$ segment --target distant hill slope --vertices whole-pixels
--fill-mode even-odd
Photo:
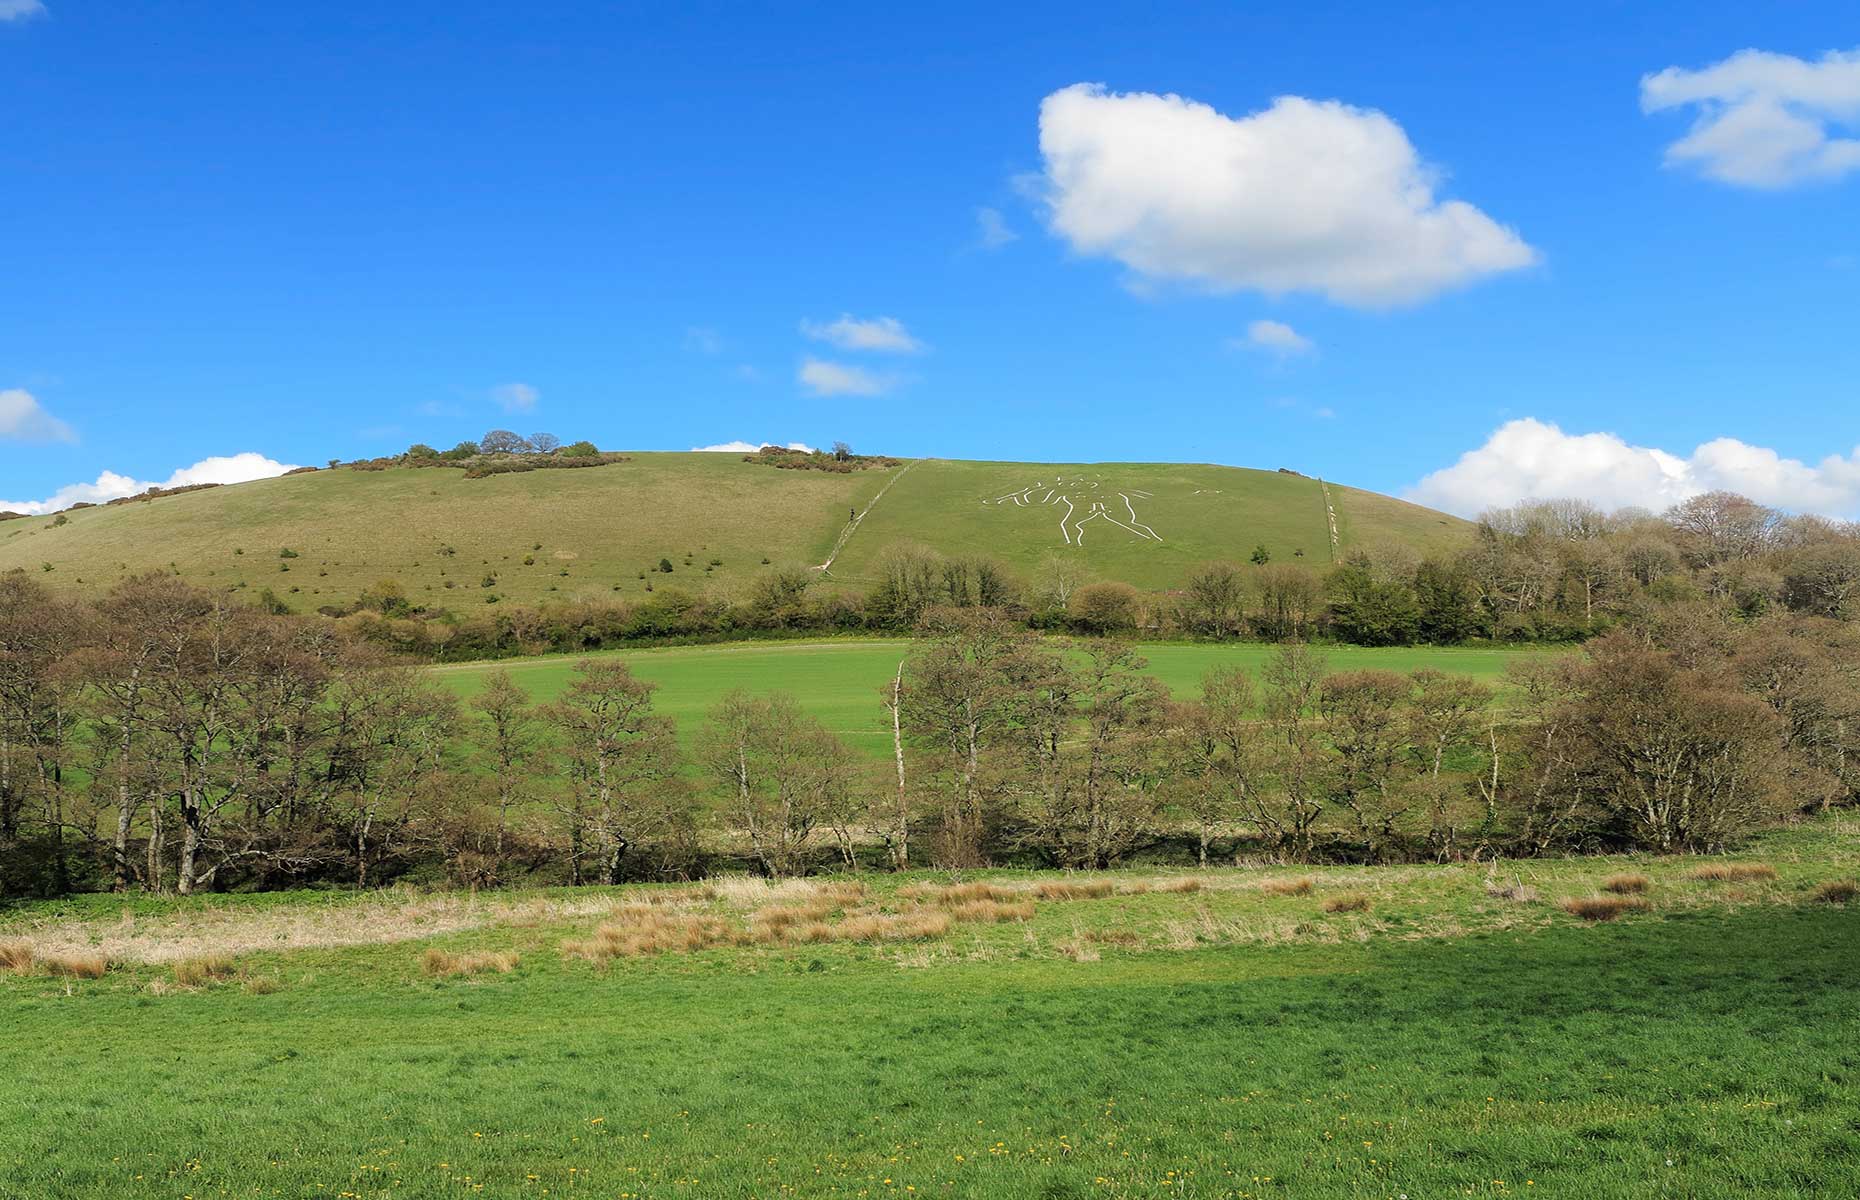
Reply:
[[[21,567],[65,588],[100,589],[135,571],[173,568],[202,585],[273,591],[300,611],[350,600],[381,579],[397,579],[416,602],[462,609],[493,596],[513,600],[645,594],[646,587],[736,592],[773,563],[821,564],[834,552],[831,578],[854,585],[867,581],[886,546],[909,540],[952,554],[987,554],[1029,574],[1049,551],[1079,556],[1095,574],[1149,588],[1174,586],[1192,564],[1212,558],[1244,559],[1260,543],[1279,561],[1331,562],[1323,486],[1305,476],[1213,466],[1154,464],[1030,464],[928,460],[850,474],[776,469],[723,454],[643,453],[611,466],[470,478],[453,469],[328,470],[109,507],[0,523],[0,571]],[[1332,484],[1328,488],[1343,546],[1396,542],[1423,548],[1454,537],[1466,523],[1414,505]]]

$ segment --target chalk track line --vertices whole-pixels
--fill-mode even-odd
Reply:
[[[923,460],[912,460],[893,476],[853,518],[838,537],[825,561],[813,569],[826,574],[845,546],[865,518],[892,487]]]

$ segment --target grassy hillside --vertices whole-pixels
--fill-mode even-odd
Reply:
[[[1278,560],[1326,564],[1332,557],[1323,486],[1304,476],[1221,467],[1150,464],[1049,465],[928,460],[848,475],[775,469],[723,454],[647,453],[610,466],[469,478],[450,469],[330,470],[128,504],[0,524],[0,571],[21,567],[67,587],[92,589],[142,570],[174,568],[202,585],[274,592],[300,611],[348,601],[383,578],[400,581],[414,601],[462,610],[494,596],[514,600],[646,594],[647,586],[737,592],[775,563],[822,564],[839,547],[830,575],[852,586],[868,579],[885,547],[909,540],[952,554],[988,554],[1029,575],[1049,552],[1075,556],[1095,574],[1148,588],[1174,586],[1192,564],[1211,558],[1243,559],[1260,543]],[[1455,519],[1378,495],[1330,485],[1342,544],[1435,544],[1465,526]],[[669,575],[653,570],[663,558],[674,566]]]
[[[868,579],[888,544],[918,540],[947,553],[991,555],[1029,574],[1048,553],[1075,557],[1098,574],[1148,588],[1175,587],[1195,564],[1217,558],[1244,560],[1258,544],[1275,560],[1325,565],[1333,560],[1322,483],[1306,476],[1210,465],[1137,463],[1049,464],[924,460],[904,474],[862,523],[831,568],[837,578]],[[1369,492],[1329,485],[1343,547],[1392,541],[1425,548],[1466,528],[1458,519]]]
[[[1860,867],[1860,833],[1849,816],[1771,835],[1743,855],[1775,865],[1776,879],[1718,884],[1693,877],[1698,860],[1577,860],[1409,867],[980,875],[1003,900],[953,907],[928,875],[496,893],[274,894],[160,900],[101,896],[0,912],[0,943],[30,944],[36,961],[0,976],[0,1192],[33,1197],[630,1197],[1317,1198],[1851,1196],[1859,1192],[1855,910],[1817,898],[1816,886]],[[1624,870],[1645,876],[1642,907],[1609,924],[1586,925],[1557,906]],[[54,964],[93,956],[109,970],[99,978],[60,977]]]

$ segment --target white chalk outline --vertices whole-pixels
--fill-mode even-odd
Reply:
[[[1067,479],[1062,478],[1049,485],[1042,481],[1020,490],[980,501],[984,507],[1012,504],[1016,507],[1044,506],[1051,504],[1064,504],[1066,511],[1059,522],[1063,543],[1070,546],[1083,546],[1084,526],[1100,518],[1132,534],[1138,539],[1161,543],[1165,540],[1136,514],[1133,497],[1150,500],[1154,496],[1146,490],[1134,488],[1116,493],[1123,502],[1129,518],[1128,522],[1115,518],[1105,500],[1089,499],[1090,509],[1081,517],[1073,499],[1078,492],[1094,492],[1101,488],[1103,481],[1080,476]],[[1080,505],[1088,502],[1087,496],[1076,496]],[[1045,489],[1038,500],[1033,500],[1033,494]]]

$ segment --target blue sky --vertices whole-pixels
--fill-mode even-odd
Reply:
[[[105,476],[104,490],[389,453],[415,440],[447,445],[498,425],[637,450],[790,439],[906,455],[1065,460],[1192,460],[1301,470],[1466,511],[1536,493],[1655,505],[1725,484],[1786,506],[1860,517],[1860,24],[1850,3],[1548,6],[1284,4],[927,7],[406,3],[383,6],[0,0],[0,499],[41,505]]]

